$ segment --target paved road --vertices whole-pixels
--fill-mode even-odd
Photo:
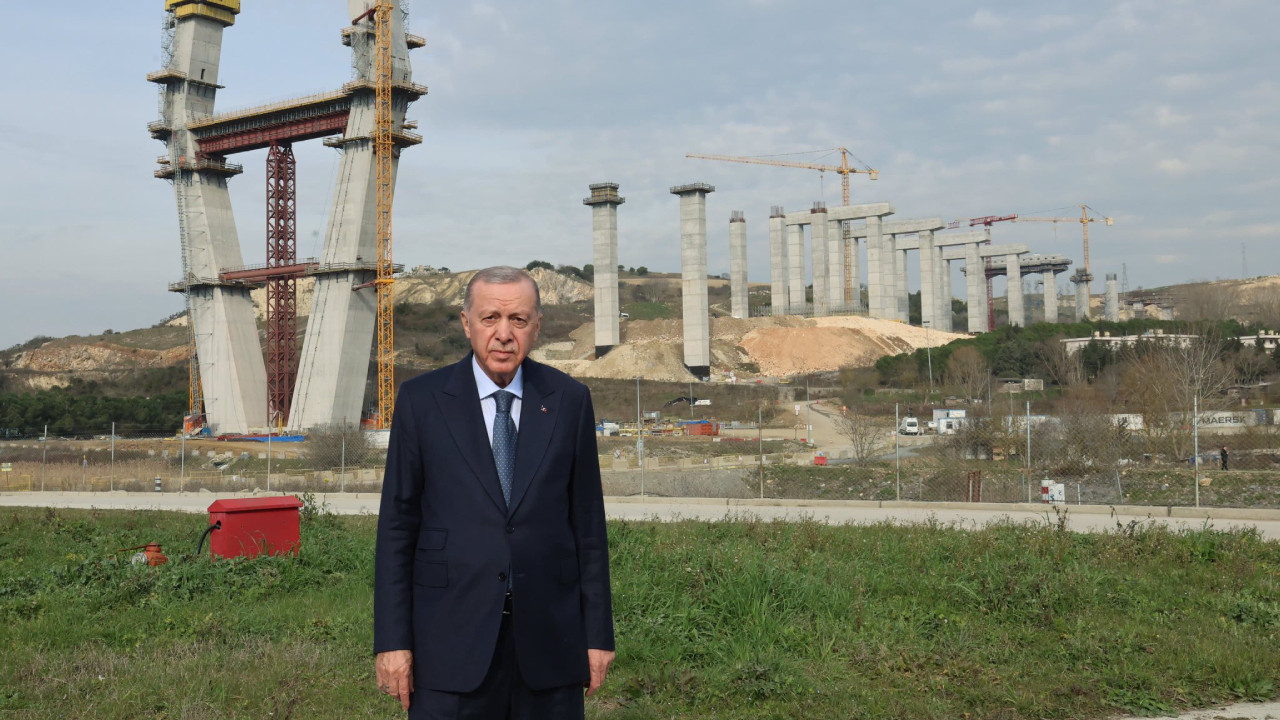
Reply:
[[[699,519],[712,520],[750,516],[766,520],[815,520],[827,523],[871,524],[880,522],[915,523],[934,521],[949,525],[976,528],[1007,517],[1016,522],[1058,523],[1054,510],[1039,504],[953,503],[762,500],[739,500],[684,498],[628,497],[606,499],[606,512],[612,519],[655,520]],[[1082,533],[1106,531],[1131,522],[1164,524],[1176,528],[1197,528],[1207,524],[1220,529],[1252,526],[1268,539],[1280,539],[1280,510],[1167,508],[1150,507],[1065,506],[1067,526]],[[245,493],[125,493],[23,492],[0,494],[0,506],[124,509],[155,509],[203,513],[218,498],[246,497]],[[319,496],[335,514],[377,514],[378,494],[331,494]]]

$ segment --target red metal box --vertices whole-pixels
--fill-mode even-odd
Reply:
[[[300,525],[299,510],[303,504],[297,497],[291,496],[217,500],[208,507],[210,526],[218,525],[210,534],[211,558],[254,557],[266,551],[267,555],[297,554],[300,544]]]

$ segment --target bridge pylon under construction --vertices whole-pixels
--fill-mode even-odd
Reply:
[[[239,0],[165,0],[164,68],[146,77],[160,86],[160,119],[147,125],[152,136],[168,146],[154,175],[172,181],[178,214],[183,277],[169,288],[185,294],[199,380],[193,404],[202,407],[207,425],[216,433],[245,433],[270,427],[301,430],[332,423],[355,423],[360,420],[375,329],[376,289],[374,158],[375,107],[374,22],[369,12],[372,0],[347,0],[349,25],[341,32],[342,43],[352,48],[353,77],[336,91],[215,115],[222,33],[240,14]],[[342,153],[321,258],[297,258],[295,143],[319,138]],[[247,264],[240,248],[227,183],[243,169],[227,160],[232,154],[267,148],[266,263]],[[409,50],[426,44],[422,38],[407,34],[398,0],[392,0],[391,47],[393,61],[394,165],[401,149],[422,142],[405,116],[409,104],[426,94],[426,88],[412,83]],[[314,302],[300,349],[297,334],[297,279],[315,277]],[[267,285],[266,353],[259,339],[250,290]]]

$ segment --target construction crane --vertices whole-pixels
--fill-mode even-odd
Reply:
[[[841,165],[835,166],[804,162],[773,160],[766,156],[729,156],[693,153],[686,154],[687,158],[733,162],[762,165],[817,170],[821,172],[834,172],[841,175],[843,205],[850,205],[850,182],[849,178],[851,174],[867,174],[871,180],[877,180],[879,171],[869,167],[858,168],[850,165],[849,160],[850,154],[846,147],[840,147],[816,152],[830,152],[839,151],[841,155]]]
[[[1078,222],[1082,224],[1083,242],[1083,265],[1078,275],[1086,284],[1092,280],[1090,265],[1089,236],[1089,223],[1102,222],[1108,226],[1114,225],[1114,220],[1110,217],[1092,217],[1088,214],[1090,209],[1087,205],[1081,204],[1081,217],[1041,217],[1013,216],[1014,222],[1049,222],[1053,223],[1066,222]]]
[[[374,60],[375,112],[374,148],[376,172],[375,188],[376,196],[376,323],[375,342],[376,346],[377,428],[386,430],[390,425],[395,395],[394,372],[394,323],[392,241],[393,165],[394,146],[393,141],[394,118],[392,101],[393,63],[391,48],[391,21],[393,5],[385,0],[380,0],[372,9],[375,28],[375,55]]]
[[[830,152],[839,151],[841,155],[841,165],[835,166],[804,162],[772,160],[767,156],[729,156],[695,153],[686,153],[687,158],[700,159],[815,170],[823,173],[832,171],[841,175],[842,204],[847,206],[851,203],[850,174],[867,174],[871,180],[878,180],[879,171],[864,165],[861,169],[849,164],[850,153],[845,146],[840,147],[812,152]],[[845,307],[851,306],[855,282],[851,276],[853,259],[847,250],[844,254],[844,275],[846,279],[844,291]],[[847,247],[849,240],[847,227],[845,241]]]

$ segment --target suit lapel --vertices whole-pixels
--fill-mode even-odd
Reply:
[[[559,418],[558,407],[559,396],[538,363],[526,360],[523,366],[523,393],[517,444],[517,455],[510,508],[510,513],[514,513],[526,493],[542,462]]]
[[[460,454],[471,468],[474,475],[500,509],[506,508],[482,412],[472,367],[472,357],[469,353],[466,358],[455,365],[452,380],[437,397],[446,425],[456,444]]]

